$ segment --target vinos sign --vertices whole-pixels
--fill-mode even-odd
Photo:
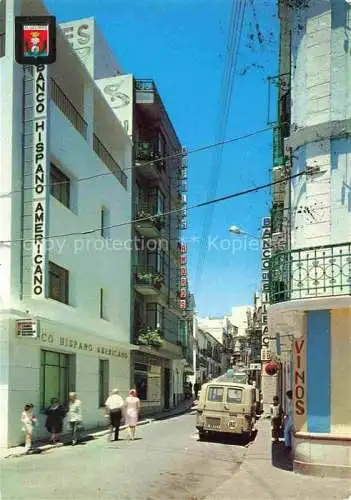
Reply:
[[[48,182],[47,169],[47,150],[48,126],[47,113],[48,109],[47,88],[48,83],[47,72],[47,67],[43,65],[39,65],[33,68],[33,146],[33,216],[32,220],[33,228],[32,276],[32,296],[35,298],[44,298],[46,281],[45,276],[47,266],[46,265],[45,239],[46,233],[47,211],[47,186]]]

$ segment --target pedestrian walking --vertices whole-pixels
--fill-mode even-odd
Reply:
[[[62,431],[63,425],[63,420],[66,414],[64,407],[60,404],[57,398],[52,398],[50,406],[46,408],[44,413],[47,417],[46,421],[45,426],[47,430],[51,435],[51,441],[54,445],[60,438],[60,435]]]
[[[283,411],[281,406],[279,402],[279,398],[278,396],[274,396],[273,400],[273,404],[272,404],[270,409],[271,413],[272,435],[272,437],[276,443],[279,442],[280,432],[282,423]]]
[[[293,394],[291,390],[289,390],[286,394],[287,398],[287,402],[286,406],[284,426],[284,442],[286,452],[291,450],[291,437],[293,425],[293,411],[292,400]]]
[[[119,437],[119,429],[122,415],[122,411],[124,407],[124,401],[122,397],[119,393],[118,389],[113,389],[110,396],[107,399],[105,403],[105,410],[110,419],[110,427],[111,431],[110,434],[110,439],[112,440],[113,432],[114,430],[114,441],[118,441]]]
[[[194,385],[194,392],[195,400],[199,399],[198,398],[198,393],[201,387],[201,385],[199,381],[200,380],[197,380]]]
[[[32,447],[33,429],[37,424],[38,420],[33,411],[34,407],[32,403],[27,403],[24,407],[23,411],[21,415],[22,430],[25,435],[25,452],[28,453]]]
[[[134,388],[129,391],[129,395],[126,399],[125,404],[125,415],[126,423],[128,426],[129,435],[129,439],[134,440],[135,436],[136,428],[139,417],[140,409],[140,401]]]
[[[69,392],[69,399],[68,420],[71,428],[72,434],[72,446],[76,445],[79,440],[80,436],[80,432],[82,428],[82,406],[81,401],[77,398],[77,394],[74,392]]]

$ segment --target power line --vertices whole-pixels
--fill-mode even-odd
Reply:
[[[142,168],[152,165],[161,161],[179,157],[184,157],[188,155],[204,151],[221,146],[239,141],[272,130],[273,126],[267,126],[267,127],[233,138],[194,148],[185,152],[183,150],[174,154],[162,157],[156,160],[151,160],[144,163],[140,166],[134,166],[123,170],[125,171],[137,168],[142,170]],[[75,182],[81,182],[91,180],[102,177],[113,175],[112,172],[105,172],[97,174],[76,179]],[[25,190],[30,190],[34,189],[34,186],[24,186],[22,189],[16,190],[0,195],[0,199],[17,193],[21,193]],[[45,184],[43,186],[48,187],[64,184],[67,184],[67,181],[61,181]],[[32,175],[32,173],[25,175]]]
[[[143,217],[143,218],[134,219],[120,223],[102,227],[100,226],[90,230],[59,234],[60,235],[43,236],[42,240],[47,240],[66,237],[92,234],[96,232],[100,232],[104,229],[111,229],[151,220],[155,220],[155,218],[165,217],[172,214],[191,210],[218,203],[256,192],[265,189],[283,182],[290,181],[305,174],[305,170],[301,172],[279,180],[258,186],[246,189],[246,190],[234,193],[210,200],[192,205],[185,209],[183,208],[175,209],[152,216]],[[20,239],[6,240],[0,241],[0,245],[21,242],[34,242],[34,239],[18,238]]]
[[[228,36],[229,40],[227,48],[227,57],[222,78],[220,106],[218,112],[217,136],[221,142],[224,140],[227,128],[237,65],[238,57],[246,6],[246,0],[233,0]],[[195,291],[200,286],[203,273],[203,266],[207,256],[206,247],[206,240],[211,229],[214,211],[214,207],[210,206],[208,212],[204,215],[201,240],[197,265],[195,276]],[[216,196],[222,163],[223,155],[223,146],[220,146],[214,153],[212,168],[207,194],[210,199]]]

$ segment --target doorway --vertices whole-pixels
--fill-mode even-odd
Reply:
[[[164,368],[164,407],[165,409],[169,409],[170,389],[170,369],[168,368]]]

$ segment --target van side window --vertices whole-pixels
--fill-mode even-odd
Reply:
[[[208,387],[207,400],[210,401],[217,402],[221,402],[223,401],[224,389],[223,387],[210,387],[209,389]]]
[[[232,388],[228,388],[227,393],[227,402],[230,403],[241,403],[242,401],[242,390],[240,389]]]

